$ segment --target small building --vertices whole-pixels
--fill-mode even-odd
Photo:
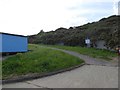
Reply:
[[[55,44],[58,45],[64,46],[64,42],[61,41],[57,43]]]
[[[6,33],[1,33],[0,31],[0,53],[12,53],[23,52],[27,52],[28,50],[28,41],[27,36],[18,35]]]
[[[100,40],[96,41],[95,45],[96,43],[96,48],[102,49],[106,49],[108,48],[104,45],[107,43],[103,40]]]

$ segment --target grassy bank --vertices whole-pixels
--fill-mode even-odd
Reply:
[[[107,60],[111,60],[113,57],[117,57],[117,54],[114,52],[107,50],[99,49],[93,48],[89,48],[77,46],[74,47],[70,46],[62,46],[54,45],[50,45],[50,47],[53,47],[63,49],[77,52],[81,54],[87,55],[95,58],[99,58]]]
[[[19,53],[13,56],[8,58],[2,62],[2,75],[3,79],[6,79],[21,75],[24,75],[32,73],[43,73],[55,71],[66,68],[73,66],[78,65],[84,62],[84,61],[79,59],[79,58],[66,54],[66,53],[55,50],[50,49],[43,47],[42,47],[38,45],[29,45],[29,49],[32,50],[26,53]]]

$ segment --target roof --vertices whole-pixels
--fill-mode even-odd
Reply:
[[[1,32],[0,33],[1,34],[9,35],[22,37],[26,37],[28,36],[21,35],[13,34]]]

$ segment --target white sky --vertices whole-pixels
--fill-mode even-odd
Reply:
[[[54,30],[60,27],[63,27],[68,28],[72,26],[78,26],[101,19],[101,18],[106,17],[113,15],[118,14],[118,9],[117,2],[120,0],[0,0],[0,32],[4,32],[9,33],[24,35],[30,35],[38,33],[40,30],[49,31]]]

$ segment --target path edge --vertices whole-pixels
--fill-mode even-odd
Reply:
[[[41,74],[32,74],[28,76],[20,76],[16,78],[6,79],[8,80],[2,80],[2,84],[14,83],[19,82],[23,82],[24,81],[36,79],[46,77],[54,75],[65,72],[70,71],[83,66],[84,65],[86,64],[84,63],[81,64],[76,66],[74,66],[64,69],[60,70],[47,73]]]

